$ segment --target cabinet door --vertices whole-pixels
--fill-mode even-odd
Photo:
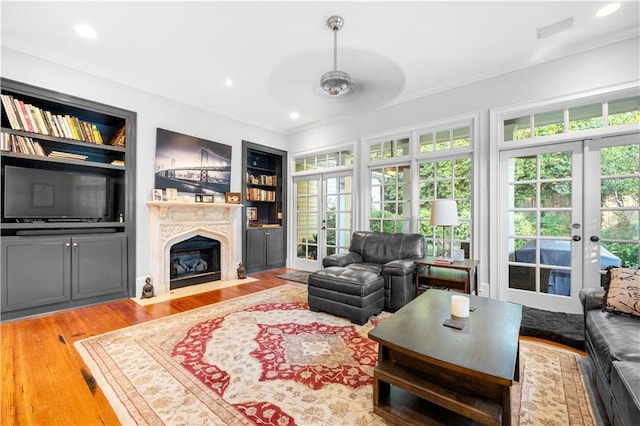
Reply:
[[[69,301],[71,276],[70,265],[71,248],[69,237],[3,237],[1,243],[2,266],[1,285],[2,293],[0,297],[2,311],[6,312],[55,303]]]
[[[271,229],[266,232],[267,241],[266,258],[266,266],[269,268],[284,266],[285,262],[284,243],[284,233],[283,229]]]
[[[73,279],[72,294],[73,299],[79,299],[115,293],[122,293],[125,297],[127,289],[127,235],[118,234],[105,236],[73,236],[72,241],[72,275]]]
[[[266,240],[265,231],[261,229],[250,229],[246,231],[246,239],[247,243],[246,252],[246,263],[245,267],[248,272],[264,269],[266,264]]]

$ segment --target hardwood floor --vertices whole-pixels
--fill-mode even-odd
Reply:
[[[142,307],[129,299],[0,324],[1,356],[1,376],[2,380],[0,425],[80,425],[119,424],[117,417],[100,389],[96,386],[86,365],[74,347],[74,341],[214,303],[282,285],[288,282],[275,276],[295,270],[286,268],[282,268],[250,275],[260,280],[249,283]]]
[[[128,299],[0,324],[2,389],[0,425],[80,425],[119,424],[118,419],[101,391],[92,381],[91,374],[73,345],[75,341],[114,330],[240,296],[279,286],[288,282],[275,276],[294,270],[283,268],[250,275],[260,280],[245,284],[142,307]]]

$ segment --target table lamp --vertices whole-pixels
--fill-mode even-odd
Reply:
[[[431,206],[431,211],[430,224],[436,226],[442,226],[442,253],[436,256],[435,260],[448,263],[452,263],[451,251],[449,251],[449,255],[445,257],[445,248],[444,250],[445,243],[444,230],[445,226],[453,226],[458,225],[458,221],[457,204],[455,200],[449,199],[435,199]]]

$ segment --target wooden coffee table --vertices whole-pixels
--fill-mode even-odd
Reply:
[[[464,321],[465,325],[462,331],[443,326],[443,322],[451,317],[451,292],[432,289],[419,296],[369,332],[369,338],[379,343],[379,360],[374,372],[373,400],[375,413],[396,424],[465,424],[472,420],[485,424],[511,424],[510,387],[514,380],[518,382],[519,360],[519,332],[522,314],[521,305],[468,295],[473,310],[467,319],[453,318]]]

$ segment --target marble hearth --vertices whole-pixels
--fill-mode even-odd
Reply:
[[[239,216],[243,205],[229,204],[178,202],[151,201],[146,203],[150,211],[150,237],[152,273],[151,277],[157,296],[170,291],[170,249],[175,244],[196,236],[201,236],[220,241],[220,252],[221,280],[231,280],[237,278],[237,263],[240,258],[237,252],[239,229]]]

